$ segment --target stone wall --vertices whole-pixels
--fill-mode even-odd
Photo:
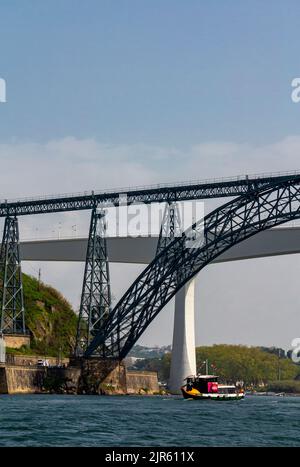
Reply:
[[[149,371],[131,371],[127,370],[126,372],[127,394],[149,394],[158,393],[159,389],[157,373]]]
[[[10,334],[3,334],[4,339],[6,346],[12,348],[17,349],[23,346],[31,347],[30,346],[30,335]]]
[[[65,382],[62,386],[64,392],[71,392],[75,393],[76,387],[79,394],[151,394],[159,392],[157,373],[149,371],[130,371],[126,370],[124,363],[113,360],[89,359],[91,360],[81,360],[79,364],[73,361],[73,365],[61,370],[60,374],[65,378]],[[51,368],[48,372],[50,375]],[[59,379],[59,371],[57,375]]]
[[[81,370],[77,368],[68,367],[64,368],[52,368],[44,367],[12,365],[7,364],[0,366],[0,394],[34,393],[55,393],[62,394],[66,393],[71,394],[77,394],[78,390],[78,383],[80,378]]]
[[[20,393],[40,393],[42,390],[43,382],[45,374],[45,368],[34,368],[22,366],[5,365],[5,368],[1,366],[0,379],[0,391],[3,393],[13,394]]]
[[[150,372],[126,371],[125,364],[112,360],[91,359],[89,360],[80,360],[75,364],[65,367],[39,367],[32,365],[14,365],[10,364],[0,365],[0,394],[7,393],[11,394],[22,393],[47,393],[70,394],[151,394],[159,392],[157,376],[156,372]]]
[[[8,392],[7,382],[6,375],[6,370],[4,365],[0,365],[0,394],[7,394]]]
[[[81,360],[81,376],[79,384],[79,393],[84,394],[126,394],[127,390],[126,385],[126,370],[124,364],[112,359],[110,360],[98,359],[94,358],[92,359],[85,359]]]
[[[47,392],[59,394],[78,394],[79,390],[79,385],[81,374],[81,369],[77,367],[70,367],[63,368],[47,368],[44,379],[43,384],[43,391]]]

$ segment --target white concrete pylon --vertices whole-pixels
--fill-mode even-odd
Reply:
[[[196,374],[195,334],[195,320],[194,316],[195,300],[195,279],[191,279],[176,295],[175,300],[175,311],[172,349],[170,375],[168,386],[171,393],[176,394],[181,394],[180,387],[184,384],[184,380],[187,376]]]

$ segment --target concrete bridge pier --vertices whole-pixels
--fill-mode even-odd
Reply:
[[[189,282],[176,294],[175,301],[175,311],[172,349],[170,375],[168,386],[168,388],[172,394],[181,394],[180,387],[184,384],[184,380],[187,376],[196,374],[195,334],[195,321],[194,317],[195,299],[195,278]]]

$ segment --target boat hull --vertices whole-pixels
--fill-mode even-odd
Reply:
[[[239,400],[240,400],[244,398],[244,393],[227,394],[215,393],[198,393],[200,392],[193,390],[188,392],[185,388],[181,388],[181,389],[184,399],[203,400],[226,401]]]

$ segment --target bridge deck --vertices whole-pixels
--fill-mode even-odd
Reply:
[[[282,227],[261,232],[233,247],[214,261],[221,262],[280,255],[300,253],[300,227]],[[38,261],[85,261],[85,257],[87,245],[87,238],[77,238],[75,239],[45,240],[21,242],[20,248],[21,260]],[[157,242],[157,237],[139,237],[137,238],[122,237],[118,238],[107,238],[109,262],[125,263],[148,264],[154,258]]]

